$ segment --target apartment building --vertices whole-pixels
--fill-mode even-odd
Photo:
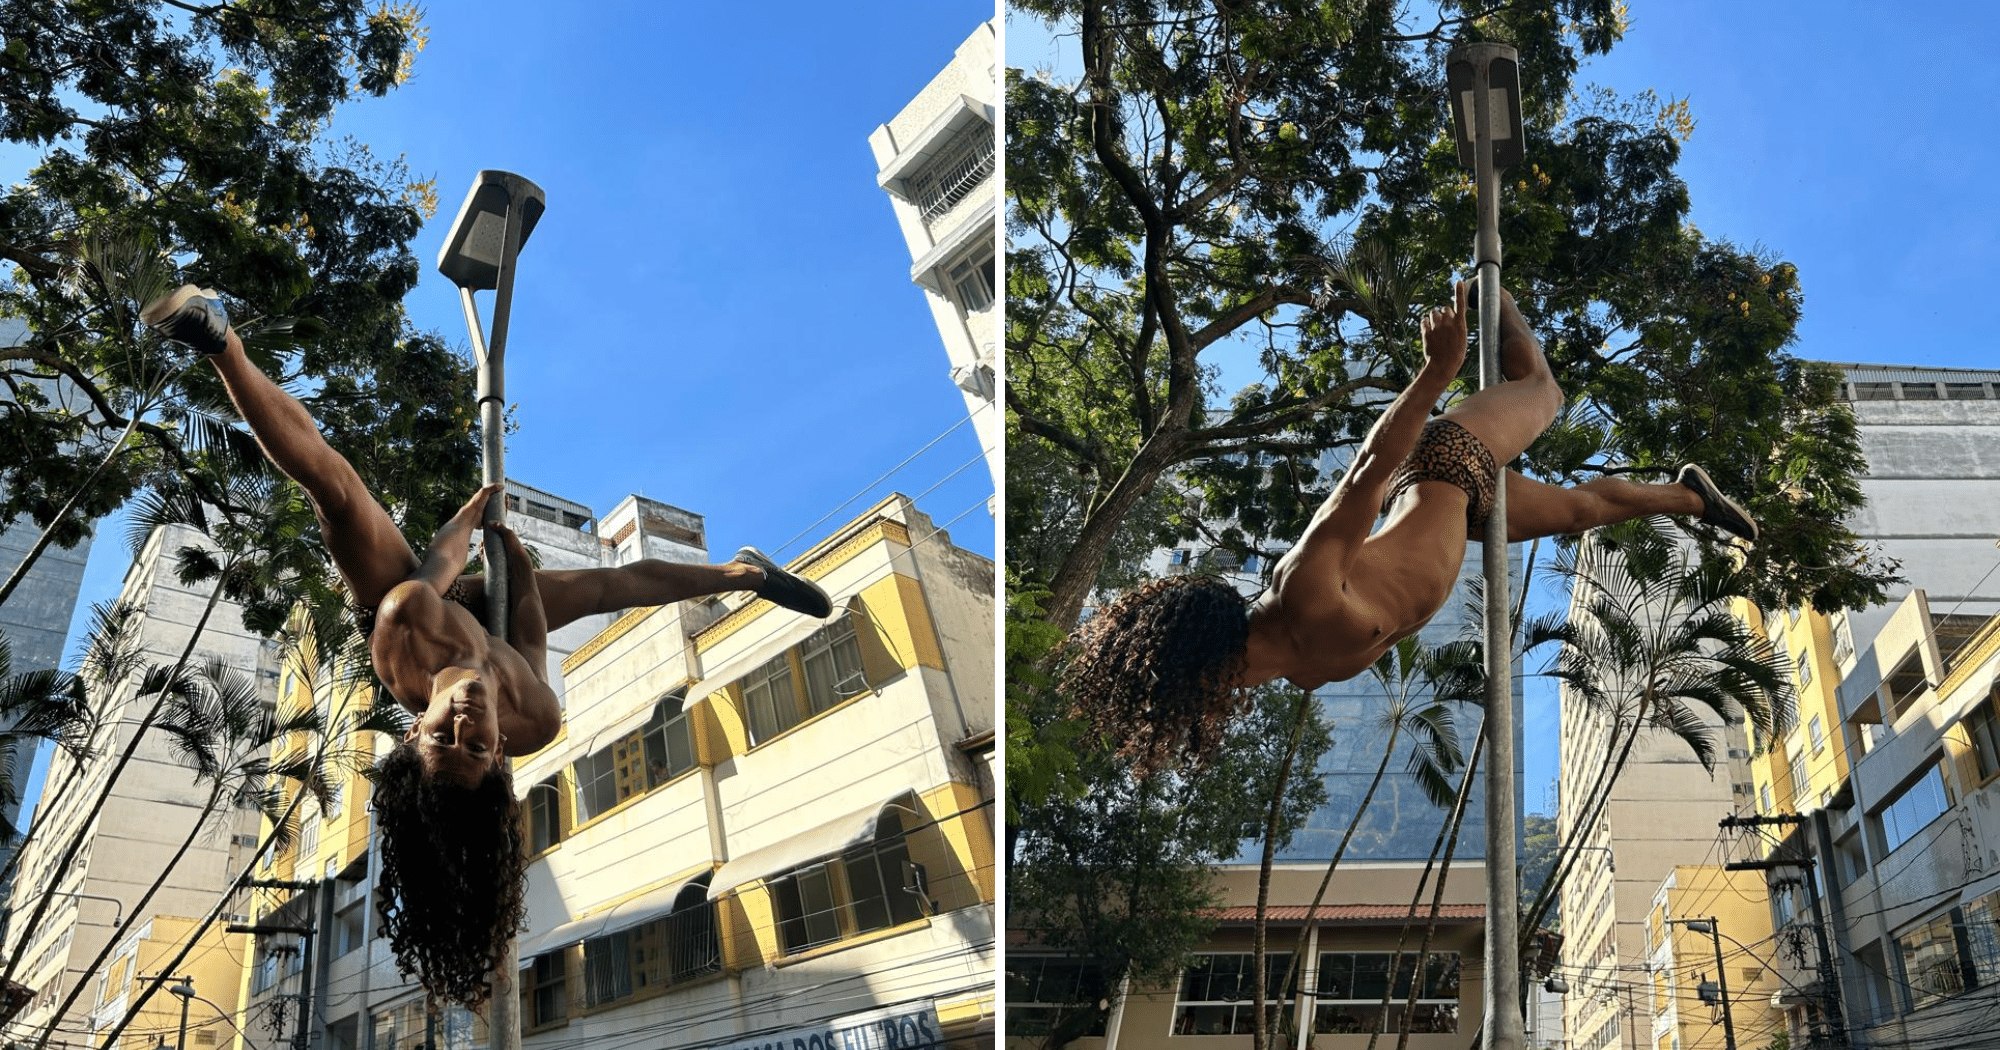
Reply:
[[[1875,708],[1865,707],[1861,721],[1841,709],[1847,671],[1908,596],[1920,589],[1945,606],[1934,626],[1939,645],[1952,650],[2000,606],[2000,577],[1993,574],[2000,529],[2000,371],[1914,368],[1874,364],[1841,364],[1867,467],[1859,479],[1866,502],[1847,522],[1863,542],[1898,560],[1906,580],[1882,607],[1820,613],[1811,609],[1758,610],[1740,602],[1735,611],[1767,639],[1788,668],[1795,705],[1783,713],[1786,728],[1770,741],[1734,731],[1725,743],[1732,770],[1712,778],[1668,750],[1663,764],[1636,753],[1632,785],[1621,785],[1607,820],[1584,837],[1585,847],[1615,855],[1618,873],[1598,869],[1565,892],[1565,963],[1601,966],[1608,981],[1643,964],[1636,948],[1647,943],[1630,920],[1644,914],[1643,886],[1656,885],[1669,866],[1709,861],[1771,863],[1766,878],[1773,921],[1797,956],[1783,992],[1794,1047],[1833,1037],[1811,922],[1815,857],[1831,856],[1831,841],[1815,845],[1811,814],[1844,804],[1854,762],[1868,749]],[[1651,1029],[1651,1011],[1638,999],[1621,1012],[1600,999],[1591,1007],[1572,995],[1567,1010],[1571,1048],[1640,1047]],[[1570,790],[1572,740],[1579,757],[1590,753],[1591,723],[1564,710],[1564,781]],[[1617,920],[1602,917],[1610,899],[1592,883],[1625,882],[1615,908]],[[1910,667],[1898,678],[1891,667],[1889,693],[1916,688]],[[1825,930],[1838,928],[1837,901],[1822,901]],[[1655,803],[1661,798],[1677,799],[1671,813]],[[1687,826],[1663,834],[1663,819]]]
[[[957,548],[904,496],[891,496],[791,562],[835,598],[835,617],[814,621],[743,595],[628,611],[564,658],[565,728],[546,749],[513,764],[530,846],[528,925],[517,941],[524,1048],[568,1046],[618,1035],[661,1047],[758,1045],[863,1028],[917,1045],[975,1046],[994,1037],[993,582],[991,561]],[[395,972],[374,908],[364,781],[354,781],[355,801],[272,865],[272,878],[312,883],[271,899],[260,923],[316,927],[311,960],[293,962],[302,937],[265,936],[246,982],[247,1028],[310,997],[316,1045],[327,1050],[393,1050],[429,1040],[451,1050],[487,1044],[484,1021],[455,1008],[427,1021],[421,990]],[[606,518],[607,543],[625,531]]]
[[[877,182],[888,196],[913,259],[909,278],[923,290],[947,352],[951,379],[963,397],[997,489],[1000,481],[1001,417],[995,406],[998,323],[999,182],[996,176],[998,69],[998,22],[986,22],[960,44],[952,60],[902,110],[870,135],[869,143],[878,167]]]
[[[1763,877],[1754,871],[1732,871],[1718,865],[1676,865],[1657,890],[1647,921],[1647,963],[1642,977],[1652,1016],[1649,1044],[1669,1050],[1720,1050],[1732,1046],[1766,1047],[1784,1030],[1785,1019],[1771,1000],[1782,988],[1778,963],[1782,947],[1774,942]]]
[[[109,1017],[93,990],[78,987],[96,976],[95,962],[115,937],[125,941],[137,931],[118,929],[128,922],[143,926],[152,916],[205,916],[254,850],[258,825],[255,811],[217,803],[210,784],[199,783],[164,733],[147,732],[96,813],[91,812],[116,763],[152,706],[134,675],[118,682],[96,705],[100,724],[88,754],[53,753],[36,816],[34,838],[22,852],[5,946],[24,953],[16,979],[33,992],[33,1000],[3,1031],[7,1039],[27,1039],[54,1022],[60,1039],[74,1046],[93,1041]],[[210,603],[209,584],[183,585],[176,576],[177,551],[203,543],[199,532],[173,524],[153,532],[125,576],[119,599],[134,611],[128,630],[147,664],[171,666],[193,638],[192,665],[214,659],[248,677],[266,695],[275,695],[279,666],[277,646],[248,632],[231,602]],[[135,903],[165,871],[167,876],[143,915],[134,914]],[[83,843],[67,866],[60,866],[64,853],[80,835]],[[33,927],[26,925],[45,896],[50,905]],[[59,1018],[55,1013],[65,1000],[74,1002]]]
[[[1484,889],[1482,863],[1461,861],[1454,865],[1434,917],[1428,893],[1413,913],[1411,902],[1415,871],[1402,864],[1343,863],[1309,924],[1307,908],[1324,874],[1324,864],[1290,863],[1274,867],[1267,913],[1266,995],[1289,1020],[1290,1040],[1268,1045],[1360,1050],[1380,1040],[1393,1040],[1407,1018],[1415,1050],[1460,1050],[1481,1027],[1483,1012]],[[1175,981],[1158,984],[1129,982],[1111,1010],[1088,1033],[1068,1044],[1077,1050],[1168,1047],[1241,1048],[1252,1046],[1257,864],[1229,864],[1216,867],[1217,927]],[[1008,1047],[1024,1050],[1040,1045],[1061,1011],[1073,1005],[1087,964],[1043,950],[1017,934],[1009,940]],[[1282,994],[1302,928],[1307,946],[1289,996]]]

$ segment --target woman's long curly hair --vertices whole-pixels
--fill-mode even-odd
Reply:
[[[519,812],[509,773],[497,767],[471,789],[427,774],[415,746],[405,740],[377,763],[372,803],[381,838],[378,908],[402,974],[417,977],[432,998],[476,1008],[491,996],[488,975],[499,965],[524,916],[525,862]]]
[[[1241,686],[1249,631],[1247,601],[1231,584],[1215,576],[1187,575],[1156,579],[1131,590],[1097,612],[1071,635],[1067,664],[1059,688],[1095,732],[1122,742],[1119,752],[1132,758],[1140,771],[1155,771],[1176,763],[1199,765],[1211,758],[1221,742],[1227,720],[1243,709],[1248,692]]]

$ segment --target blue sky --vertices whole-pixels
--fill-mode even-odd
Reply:
[[[520,428],[507,442],[508,475],[604,511],[635,492],[705,515],[712,559],[751,543],[784,561],[894,489],[908,494],[963,547],[992,555],[991,477],[967,416],[931,313],[909,274],[911,259],[877,174],[867,137],[916,95],[995,8],[991,0],[879,0],[834,6],[806,0],[754,5],[608,1],[558,7],[515,0],[435,0],[425,5],[429,39],[409,82],[385,98],[353,101],[336,116],[332,134],[355,138],[381,158],[403,157],[415,178],[435,178],[441,207],[413,244],[425,276],[405,302],[416,324],[465,347],[468,338],[455,288],[434,270],[437,250],[478,170],[510,169],[540,184],[548,209],[521,256],[507,348],[507,392]],[[118,524],[99,529],[78,608],[115,596],[129,559]],[[949,430],[950,434],[874,488],[870,483]],[[481,315],[490,321],[491,293],[481,293]]]
[[[1631,0],[1630,31],[1610,54],[1590,59],[1576,79],[1630,93],[1650,88],[1665,100],[1686,98],[1698,123],[1677,168],[1690,187],[1693,223],[1709,236],[1767,250],[1799,266],[1806,300],[1795,355],[1829,361],[1990,368],[2000,364],[1990,323],[2000,244],[2000,195],[1993,188],[2000,165],[2000,142],[1986,121],[1999,79],[1990,62],[1990,42],[2000,31],[2000,12],[1977,5],[1946,5],[1921,18],[1891,6],[1848,2],[1814,5],[1809,16],[1792,7],[1716,0]],[[1554,688],[1531,679],[1526,714],[1527,809],[1539,811],[1556,770]],[[1034,19],[1016,15],[1007,24],[1010,67],[1074,69],[1075,37],[1054,40]],[[1538,670],[1544,661],[1531,656],[1524,669]]]

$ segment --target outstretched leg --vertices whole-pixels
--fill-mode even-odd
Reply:
[[[1553,536],[1579,534],[1589,529],[1650,515],[1696,516],[1704,513],[1705,503],[1697,492],[1681,483],[1645,484],[1614,477],[1600,477],[1571,488],[1531,480],[1513,471],[1505,471],[1508,536],[1509,543]],[[1477,541],[1484,537],[1476,532],[1470,538]]]
[[[548,630],[555,630],[586,616],[735,591],[754,591],[782,606],[819,618],[831,614],[830,602],[818,587],[776,566],[761,565],[739,554],[739,560],[721,564],[692,564],[649,559],[613,568],[562,570],[540,569],[534,573]],[[463,576],[458,586],[476,615],[484,609],[485,594],[482,576]]]
[[[210,358],[237,409],[271,462],[305,489],[320,522],[323,538],[357,606],[373,609],[391,588],[411,578],[420,565],[413,550],[348,462],[327,444],[307,410],[248,361],[240,341],[211,295],[188,286],[145,309],[145,320]]]

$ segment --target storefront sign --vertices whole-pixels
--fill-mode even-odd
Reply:
[[[933,1003],[926,1002],[919,1005],[898,1007],[835,1018],[807,1027],[764,1035],[715,1046],[712,1050],[937,1050],[943,1046],[941,1026]]]

